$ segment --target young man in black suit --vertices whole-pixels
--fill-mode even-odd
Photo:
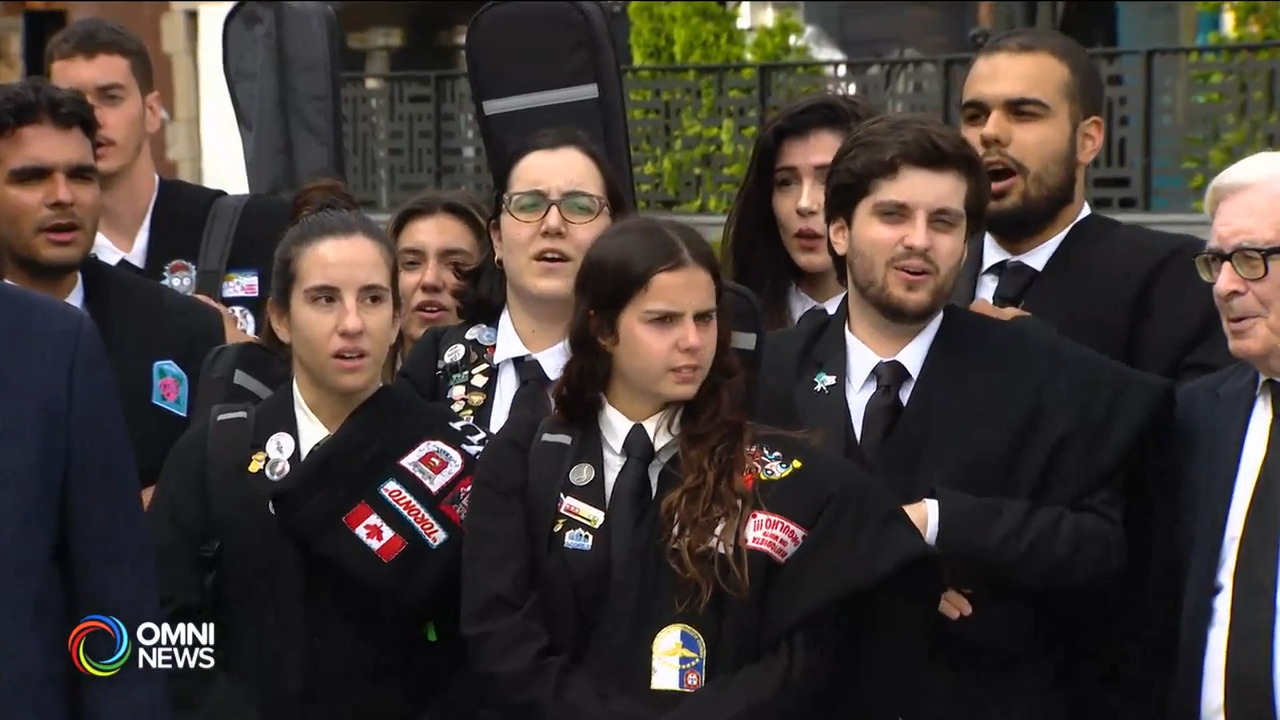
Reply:
[[[1204,245],[1199,238],[1123,224],[1092,211],[1085,197],[1087,168],[1104,147],[1104,87],[1100,72],[1082,45],[1053,30],[1017,29],[991,39],[977,55],[964,84],[960,116],[961,132],[982,158],[992,184],[984,234],[975,232],[953,299],[960,304],[997,317],[1010,317],[1016,308],[1047,322],[1067,337],[1134,368],[1180,381],[1211,373],[1231,362],[1208,289],[1196,277],[1192,258]]]
[[[59,88],[37,79],[0,86],[0,253],[6,281],[67,302],[86,311],[100,330],[110,356],[146,503],[168,450],[190,423],[200,364],[211,349],[225,342],[223,322],[216,309],[89,256],[102,200],[94,157],[95,120],[93,108],[79,92]]]
[[[103,208],[99,230],[94,241],[94,253],[105,263],[130,269],[186,294],[194,294],[196,268],[204,225],[215,200],[227,193],[184,181],[159,177],[149,141],[163,128],[161,99],[155,87],[151,59],[143,41],[120,26],[100,18],[84,18],[66,27],[52,38],[45,49],[46,73],[53,84],[82,91],[93,105],[102,131],[94,149],[102,180]],[[289,200],[257,194],[248,201],[238,221],[221,297],[241,331],[253,335],[263,317],[274,250],[289,220]]]
[[[1064,719],[1072,716],[1066,703],[1077,690],[1064,656],[1072,646],[1063,630],[1079,624],[1075,611],[1097,584],[1114,578],[1125,566],[1123,482],[1135,452],[1170,399],[1170,384],[1105,358],[1028,319],[997,320],[948,303],[965,256],[967,237],[984,222],[989,180],[979,158],[954,128],[908,116],[889,116],[864,123],[840,146],[827,177],[825,207],[830,246],[849,294],[836,314],[807,316],[795,327],[770,336],[765,345],[756,417],[763,423],[808,430],[822,446],[863,464],[895,492],[923,536],[944,558],[950,587],[941,600],[927,691],[914,698],[913,720],[956,717]]]

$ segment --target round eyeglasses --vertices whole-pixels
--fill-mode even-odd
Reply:
[[[1195,257],[1195,266],[1200,279],[1209,283],[1215,283],[1225,263],[1230,263],[1237,275],[1248,281],[1256,281],[1266,277],[1269,271],[1269,259],[1273,256],[1280,255],[1280,248],[1238,248],[1230,252],[1208,250],[1198,253]]]
[[[539,223],[548,213],[553,206],[557,208],[564,221],[571,224],[586,224],[596,219],[603,212],[609,208],[606,199],[586,192],[572,192],[555,199],[541,191],[525,191],[503,194],[503,207],[515,219],[524,223]]]

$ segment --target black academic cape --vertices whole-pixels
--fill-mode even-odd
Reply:
[[[211,349],[225,343],[225,331],[217,310],[91,257],[81,265],[85,309],[101,333],[109,354],[137,465],[141,488],[154,485],[168,452],[191,423],[199,371],[202,362]]]
[[[1079,689],[1073,637],[1098,600],[1098,589],[1112,582],[1126,565],[1123,491],[1136,459],[1170,407],[1170,383],[1130,369],[1029,322],[996,320],[949,304],[904,411],[875,462],[868,462],[854,437],[845,396],[847,306],[830,317],[813,316],[770,339],[764,360],[757,415],[761,422],[814,431],[825,449],[846,455],[871,470],[902,504],[935,497],[939,507],[936,547],[942,555],[950,587],[966,592],[975,610],[971,616],[954,622],[939,616],[934,620],[931,688],[917,714],[904,717],[1056,718],[1066,716],[1064,706]],[[825,388],[815,378],[824,373],[838,380]]]
[[[1208,374],[1232,363],[1209,286],[1197,276],[1193,256],[1204,248],[1204,241],[1191,235],[1162,232],[1139,225],[1122,223],[1095,212],[1074,224],[1025,294],[1021,308],[1054,326],[1064,336],[1131,367],[1181,382]],[[965,308],[973,301],[983,256],[983,235],[978,235],[969,240],[968,254],[951,298]]]
[[[599,428],[571,429],[550,418],[540,431],[537,418],[515,417],[492,439],[477,470],[463,556],[462,621],[479,695],[497,709],[495,717],[525,720],[729,719],[795,717],[899,718],[899,704],[916,692],[925,658],[926,629],[936,610],[942,579],[932,554],[896,503],[854,467],[788,436],[761,433],[756,440],[753,514],[739,537],[748,546],[749,593],[743,598],[718,591],[705,610],[677,608],[684,591],[668,561],[659,504],[679,480],[678,457],[667,464],[621,583],[609,592],[608,524],[589,511],[605,508],[602,478],[578,487],[565,477],[583,477],[569,468],[582,463],[602,468]],[[564,461],[539,465],[548,442]]]
[[[431,707],[443,717],[468,717],[450,708],[463,652],[456,621],[461,528],[469,504],[470,480],[482,433],[445,410],[392,387],[381,388],[347,418],[340,428],[300,462],[291,385],[256,406],[222,406],[183,436],[168,459],[149,512],[158,546],[162,602],[170,620],[217,623],[217,667],[174,677],[175,704],[181,716],[230,720],[375,717],[417,719]],[[286,475],[273,480],[270,438],[282,432],[294,439]]]

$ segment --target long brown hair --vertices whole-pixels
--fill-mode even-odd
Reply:
[[[744,374],[729,344],[730,324],[722,317],[718,322],[715,352],[707,377],[692,399],[683,404],[679,436],[680,483],[661,500],[662,525],[669,529],[668,562],[690,587],[693,601],[700,609],[706,606],[718,586],[734,595],[747,592],[746,551],[735,540],[749,506],[747,489],[742,481],[749,433]],[[616,337],[619,316],[656,274],[694,266],[710,274],[719,298],[723,289],[718,263],[710,246],[697,230],[677,222],[650,218],[635,218],[618,221],[606,229],[587,252],[575,280],[575,307],[568,334],[571,356],[554,391],[556,414],[564,423],[584,428],[596,425],[602,397],[612,373],[612,357],[603,342]]]

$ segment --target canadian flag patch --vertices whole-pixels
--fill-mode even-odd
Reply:
[[[785,562],[799,547],[807,536],[807,531],[795,523],[779,515],[762,511],[752,511],[747,519],[744,543],[747,548],[761,551],[780,563]]]
[[[403,537],[394,532],[366,502],[362,501],[344,516],[344,521],[348,528],[376,554],[384,563],[389,562],[403,550],[407,544]]]

